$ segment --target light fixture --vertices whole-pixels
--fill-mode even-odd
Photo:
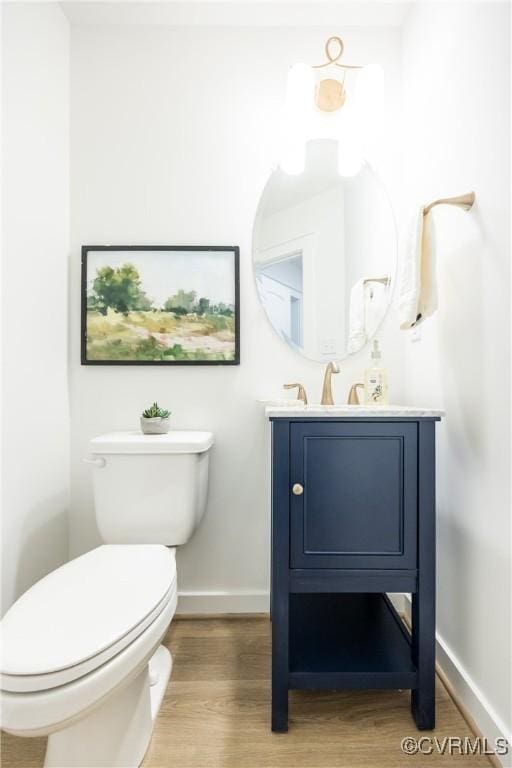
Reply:
[[[286,173],[299,174],[304,170],[307,140],[321,138],[337,139],[339,146],[338,156],[339,160],[338,167],[340,174],[348,176],[356,175],[362,165],[365,141],[376,121],[383,97],[383,70],[378,64],[360,65],[341,62],[345,46],[339,36],[330,36],[325,45],[325,61],[317,65],[295,64],[289,69],[286,100],[283,111],[280,157],[279,164]],[[315,70],[323,71],[327,68],[332,68],[328,77],[317,77]]]
[[[313,65],[312,69],[322,69],[333,66],[343,70],[342,80],[332,77],[321,79],[318,83],[315,90],[315,102],[318,109],[325,112],[331,112],[339,110],[344,104],[346,99],[345,78],[348,70],[358,70],[364,68],[360,65],[352,65],[339,62],[344,52],[344,45],[342,39],[337,36],[331,36],[326,42],[324,50],[325,50],[326,61],[317,65]],[[337,52],[332,48],[337,49]]]

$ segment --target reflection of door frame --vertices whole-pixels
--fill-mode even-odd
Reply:
[[[303,282],[302,286],[303,306],[302,337],[302,352],[309,357],[315,357],[317,338],[316,332],[317,328],[315,298],[316,292],[314,264],[317,247],[317,238],[316,233],[306,233],[298,237],[283,241],[258,251],[255,265],[256,269],[283,261],[300,253],[302,254],[302,274]]]
[[[281,337],[295,349],[302,351],[303,337],[302,317],[303,299],[303,293],[291,287],[285,283],[268,275],[264,269],[255,276],[259,287],[261,301],[273,328]],[[289,327],[285,329],[279,322],[274,323],[274,317],[270,307],[270,302],[271,297],[281,302],[287,314],[287,321]],[[292,313],[293,299],[300,304],[300,310],[299,333],[298,338],[293,337],[292,318]],[[288,300],[278,292],[284,288],[287,293]],[[271,261],[268,265],[272,266]]]

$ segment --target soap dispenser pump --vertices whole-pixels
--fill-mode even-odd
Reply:
[[[365,405],[384,405],[388,404],[388,379],[387,370],[381,366],[381,355],[378,340],[374,339],[372,345],[370,367],[365,370],[364,383]]]

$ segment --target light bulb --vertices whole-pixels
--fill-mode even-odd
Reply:
[[[343,131],[345,120],[344,110],[339,110],[338,112],[332,113],[317,113],[317,126],[316,135],[310,138],[321,138],[338,140]]]

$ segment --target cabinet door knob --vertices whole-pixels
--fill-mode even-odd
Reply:
[[[299,496],[303,494],[304,490],[303,486],[299,483],[295,483],[292,487],[292,491],[294,495]]]

